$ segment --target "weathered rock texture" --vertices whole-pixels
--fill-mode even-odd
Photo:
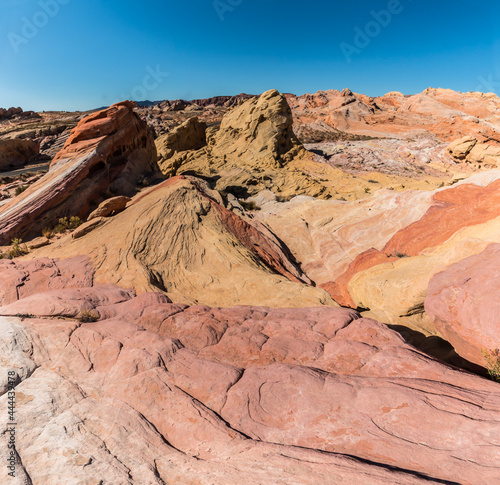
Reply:
[[[182,163],[188,155],[186,151],[202,149],[206,144],[206,124],[199,121],[197,116],[189,119],[168,133],[157,138],[155,142],[158,154],[158,163],[163,173],[167,176],[171,176],[175,174]]]
[[[407,191],[399,194],[389,190],[380,190],[372,198],[354,203],[297,198],[287,203],[267,202],[255,216],[270,227],[287,245],[299,261],[304,272],[318,285],[328,290],[332,297],[342,305],[370,309],[379,320],[389,323],[410,325],[427,333],[440,335],[438,331],[424,313],[424,302],[429,282],[433,275],[466,257],[482,252],[489,243],[500,241],[498,206],[500,172],[496,170],[469,178],[452,187],[429,192],[419,191]]]
[[[0,207],[0,244],[7,244],[13,237],[24,236],[33,236],[39,234],[44,226],[51,227],[60,217],[71,216],[78,216],[83,219],[104,199],[112,195],[134,195],[138,179],[147,174],[157,174],[156,152],[152,135],[147,127],[133,111],[133,102],[123,102],[89,116],[82,120],[72,132],[64,147],[53,160],[49,173],[17,197]]]
[[[214,308],[174,304],[162,294],[135,294],[117,287],[83,286],[34,294],[0,307],[0,343],[3,349],[0,405],[7,409],[7,370],[14,370],[16,386],[16,443],[18,483],[53,484],[55,476],[60,483],[102,483],[162,484],[166,483],[269,484],[348,484],[498,483],[500,456],[500,393],[498,384],[445,366],[407,345],[397,334],[373,320],[359,318],[354,310],[329,308],[271,309],[264,307]],[[0,456],[7,462],[8,413],[0,414]],[[83,323],[73,317],[78,311],[92,311],[100,321]],[[7,466],[0,467],[0,481],[7,483]],[[89,272],[81,267],[77,279],[84,282]]]
[[[476,136],[482,141],[493,138],[498,140],[500,120],[500,99],[494,93],[462,93],[447,89],[436,89],[430,88],[421,93],[409,96],[394,92],[375,98],[345,90],[341,92],[336,90],[320,91],[316,93],[297,96],[291,94],[286,96],[294,114],[296,129],[303,130],[313,122],[317,128],[318,121],[322,121],[333,128],[342,131],[361,135],[390,137],[395,136],[412,137],[428,133],[437,135],[440,140],[450,142],[461,136],[470,135]]]
[[[27,162],[37,157],[40,152],[40,147],[39,143],[29,140],[0,140],[0,171],[24,166]]]
[[[480,143],[476,137],[472,136],[466,136],[455,141],[449,145],[447,149],[451,156],[457,160],[464,161],[489,168],[498,167],[500,160],[500,146],[493,146],[487,143]]]
[[[500,324],[498,318],[500,307],[500,244],[491,244],[482,253],[470,257],[450,266],[444,271],[434,276],[430,282],[425,304],[426,311],[436,327],[441,333],[456,349],[462,356],[480,365],[485,365],[483,350],[491,351],[499,347]]]
[[[261,190],[270,188],[285,198],[302,193],[323,197],[330,197],[328,189],[320,182],[319,177],[306,174],[303,160],[310,161],[310,157],[294,134],[292,113],[284,96],[274,89],[266,92],[259,97],[250,99],[228,112],[223,118],[219,130],[210,130],[207,134],[208,146],[195,152],[183,153],[168,163],[162,163],[162,170],[168,175],[185,173],[200,175],[214,180],[216,189],[233,193],[239,197],[254,195]],[[168,136],[164,139],[159,140],[158,144],[163,145]],[[169,150],[167,146],[159,151]],[[182,128],[183,134],[188,128]]]
[[[326,291],[309,286],[310,281],[293,262],[285,246],[271,233],[258,225],[252,225],[224,207],[220,195],[201,180],[179,176],[168,180],[136,196],[126,210],[109,219],[98,219],[96,228],[76,239],[69,237],[36,252],[34,256],[55,254],[62,256],[90,255],[97,266],[96,279],[103,283],[114,283],[140,291],[163,290],[175,301],[216,305],[245,304],[263,304],[278,306],[336,305]],[[87,232],[89,227],[80,227],[79,232]]]

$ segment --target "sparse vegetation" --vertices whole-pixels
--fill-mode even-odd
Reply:
[[[14,238],[11,242],[11,246],[9,250],[5,253],[0,250],[0,259],[11,259],[22,256],[29,253],[29,250],[26,244],[21,245],[22,239],[18,238]]]
[[[81,219],[80,218],[76,216],[72,216],[68,221],[68,217],[60,218],[58,223],[53,230],[53,232],[58,233],[62,233],[66,231],[67,230],[72,230],[78,228],[82,223]]]
[[[96,312],[87,310],[82,310],[84,311],[81,311],[78,317],[78,320],[83,323],[88,323],[95,322],[99,320],[99,316]]]
[[[54,235],[54,229],[51,229],[46,227],[42,229],[42,236],[46,237],[47,239],[51,239]]]
[[[364,193],[371,193],[371,189],[369,187],[365,187],[364,191],[366,192]]]
[[[13,315],[18,318],[21,318],[22,320],[26,319],[30,319],[35,318],[35,315],[31,314],[27,314],[22,313],[18,314]]]
[[[11,246],[10,250],[6,253],[8,259],[12,259],[13,258],[22,256],[29,253],[28,246],[27,248],[26,244],[21,245],[22,239],[18,238],[14,238],[11,242]]]
[[[24,192],[24,191],[28,189],[28,185],[21,185],[23,186],[18,186],[15,190],[15,196],[17,196]]]
[[[396,250],[392,253],[392,255],[391,256],[399,258],[405,258],[409,257],[409,255],[405,253],[400,252]]]
[[[380,183],[379,182],[375,180],[370,179],[369,178],[368,183],[376,184]]]
[[[487,370],[489,375],[496,381],[500,382],[500,349],[496,349],[492,350],[483,349],[482,351],[483,357],[485,361]]]
[[[246,210],[253,211],[257,211],[261,209],[261,207],[257,205],[254,201],[240,201],[240,203]]]

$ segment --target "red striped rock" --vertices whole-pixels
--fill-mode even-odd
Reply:
[[[62,149],[52,162],[50,171],[21,194],[0,207],[0,244],[8,244],[13,237],[28,237],[40,235],[43,227],[52,227],[60,217],[78,216],[83,220],[110,192],[119,195],[133,195],[139,178],[147,174],[157,174],[156,151],[152,135],[148,127],[133,111],[134,104],[130,102],[123,102],[88,116],[79,122]]]

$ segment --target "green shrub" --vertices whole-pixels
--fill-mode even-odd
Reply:
[[[7,254],[9,258],[13,258],[22,256],[29,253],[29,251],[25,243],[21,246],[22,239],[18,238],[16,238],[11,241],[11,247]]]
[[[58,233],[62,233],[68,230],[76,229],[78,227],[82,224],[82,222],[80,218],[76,216],[72,216],[68,221],[68,217],[60,218],[58,222],[58,223],[53,230],[53,232]]]
[[[18,186],[15,190],[15,196],[17,196],[24,192],[27,188],[28,190],[28,185],[24,185],[22,186]]]
[[[490,376],[495,380],[500,382],[500,349],[496,349],[492,350],[483,349],[482,351],[483,357],[486,363],[486,368]]]

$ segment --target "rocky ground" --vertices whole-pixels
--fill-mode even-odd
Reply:
[[[2,349],[0,383],[0,429],[1,483],[38,484],[382,484],[442,483],[475,485],[500,483],[500,384],[494,378],[500,371],[497,281],[500,273],[500,166],[500,100],[493,95],[430,89],[413,97],[395,93],[372,99],[344,89],[294,97],[271,90],[259,96],[240,95],[188,102],[181,100],[141,104],[124,102],[90,113],[24,113],[21,109],[0,110],[0,160],[4,160],[0,193],[0,342]],[[14,422],[7,411],[15,394]]]

